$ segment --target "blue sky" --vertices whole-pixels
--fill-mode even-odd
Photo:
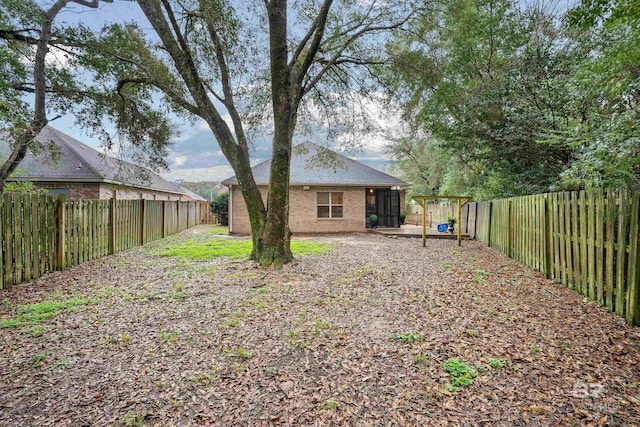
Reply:
[[[213,136],[204,122],[199,120],[194,124],[185,123],[175,119],[179,136],[175,139],[167,159],[170,171],[161,174],[170,180],[180,179],[191,181],[213,180],[218,181],[234,174]],[[61,12],[58,18],[61,22],[74,23],[79,22],[97,29],[108,23],[134,21],[143,28],[150,28],[150,25],[136,2],[118,1],[111,4],[103,2],[97,10],[85,8],[77,5],[72,5]],[[343,153],[370,166],[380,170],[386,171],[390,163],[383,149],[386,139],[379,131],[378,135],[371,135],[360,151]],[[50,123],[54,127],[92,146],[99,148],[99,142],[85,133],[81,128],[74,124],[74,117],[62,117]],[[271,136],[269,132],[253,137],[251,155],[252,161],[257,163],[271,156]],[[318,129],[317,131],[294,137],[294,144],[309,140],[333,148],[339,148],[336,142],[327,138],[326,130]],[[389,117],[387,113],[374,107],[374,111],[378,110],[378,127],[394,129],[400,117]],[[43,1],[45,8],[51,1]],[[105,123],[107,130],[113,127]]]

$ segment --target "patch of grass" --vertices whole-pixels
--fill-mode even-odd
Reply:
[[[238,347],[236,348],[227,350],[227,354],[230,356],[234,356],[244,360],[248,360],[254,357],[254,355],[250,352],[242,347]]]
[[[31,365],[34,369],[35,368],[39,367],[45,361],[48,356],[48,354],[44,353],[40,354],[37,354],[31,357]]]
[[[321,409],[331,411],[335,411],[339,408],[338,407],[337,403],[332,399],[330,399],[320,404],[319,407]]]
[[[422,341],[423,338],[422,335],[416,332],[406,332],[400,334],[392,335],[390,338],[395,341],[399,341],[404,344],[409,344],[413,343],[417,341]]]
[[[331,326],[329,321],[322,319],[314,322],[314,325],[317,330],[325,330],[330,328],[330,326]]]
[[[102,340],[103,345],[106,346],[113,344],[117,344],[118,342],[118,338],[110,336],[105,336]]]
[[[162,341],[166,343],[174,343],[176,342],[178,337],[176,336],[178,335],[176,331],[165,330],[161,330],[158,334],[158,338]]]
[[[123,420],[124,426],[129,427],[141,427],[147,415],[145,413],[129,412],[125,416]]]
[[[240,323],[240,319],[243,317],[243,313],[239,311],[233,311],[235,312],[231,313],[229,318],[223,323],[222,324],[223,327],[229,327],[234,328],[238,327]]]
[[[216,225],[212,225],[209,229],[206,230],[206,233],[210,235],[225,235],[229,234],[227,226]]]
[[[219,375],[210,373],[200,373],[194,375],[190,378],[190,382],[191,381],[198,384],[207,386],[211,384],[213,381],[219,377]]]
[[[477,375],[476,371],[469,365],[456,358],[450,358],[442,364],[443,369],[450,374],[450,388],[444,387],[449,391],[459,391],[460,387],[465,387],[472,384]]]
[[[417,353],[414,358],[414,363],[418,366],[423,366],[427,364],[429,357],[424,353]]]
[[[30,335],[35,338],[42,336],[45,332],[47,330],[42,326],[43,325],[37,324],[20,331],[24,334],[26,334]]]
[[[204,243],[187,242],[165,250],[161,255],[168,256],[172,256],[187,260],[206,261],[219,257],[240,258],[245,258],[250,255],[252,244],[252,240],[226,239],[212,239]],[[325,253],[331,250],[332,246],[330,244],[311,241],[306,240],[302,241],[295,240],[291,242],[291,249],[294,255],[305,255]]]
[[[81,306],[95,302],[89,299],[73,298],[66,300],[48,300],[38,303],[18,306],[16,312],[16,317],[12,319],[0,320],[0,328],[9,328],[26,326],[39,324],[43,320],[54,317],[63,312],[71,312],[75,311]]]
[[[171,291],[173,292],[169,292],[169,297],[173,299],[179,300],[183,300],[187,298],[188,294],[188,293],[181,291]]]
[[[55,362],[51,367],[52,370],[57,371],[61,370],[74,365],[78,362],[78,358],[75,356],[68,356],[70,357],[60,359]]]
[[[493,368],[502,368],[506,365],[505,364],[502,360],[498,359],[489,359],[487,363],[490,366]]]

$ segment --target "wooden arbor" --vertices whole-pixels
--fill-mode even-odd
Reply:
[[[411,198],[423,208],[422,231],[422,239],[423,247],[426,247],[426,216],[427,200],[432,199],[446,199],[457,200],[457,221],[458,225],[457,234],[457,238],[458,246],[461,246],[461,212],[464,205],[472,200],[472,198],[468,196],[452,196],[444,195],[440,196],[436,195],[416,195]]]

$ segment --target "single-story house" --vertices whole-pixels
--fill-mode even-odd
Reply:
[[[378,227],[399,227],[401,213],[405,204],[405,190],[410,187],[406,182],[315,144],[307,142],[294,147],[292,151],[290,181],[289,225],[292,233],[324,233],[364,231],[369,225],[369,215],[376,214],[379,220]],[[222,181],[229,189],[229,232],[235,234],[250,234],[251,230],[246,207],[235,176]],[[266,202],[271,163],[271,159],[253,166],[252,171],[263,198]]]
[[[31,181],[38,188],[46,189],[50,195],[64,195],[70,199],[137,199],[160,200],[192,200],[191,196],[178,185],[168,181],[146,168],[105,155],[85,144],[47,125],[36,138],[45,146],[53,144],[56,154],[52,160],[51,151],[45,149],[35,154],[30,150],[8,181]],[[10,150],[6,140],[0,137],[0,154],[8,155]]]

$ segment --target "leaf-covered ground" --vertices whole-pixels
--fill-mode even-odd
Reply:
[[[205,243],[216,236],[202,226],[173,237],[45,277],[0,293],[0,354],[0,425],[43,426],[166,425],[429,425],[510,426],[531,425],[640,425],[640,328],[626,327],[624,320],[477,242],[465,241],[460,249],[454,241],[430,240],[424,250],[419,239],[393,239],[370,234],[315,238],[332,246],[330,253],[303,255],[279,272],[266,272],[237,257],[202,260],[165,255],[177,247]]]

